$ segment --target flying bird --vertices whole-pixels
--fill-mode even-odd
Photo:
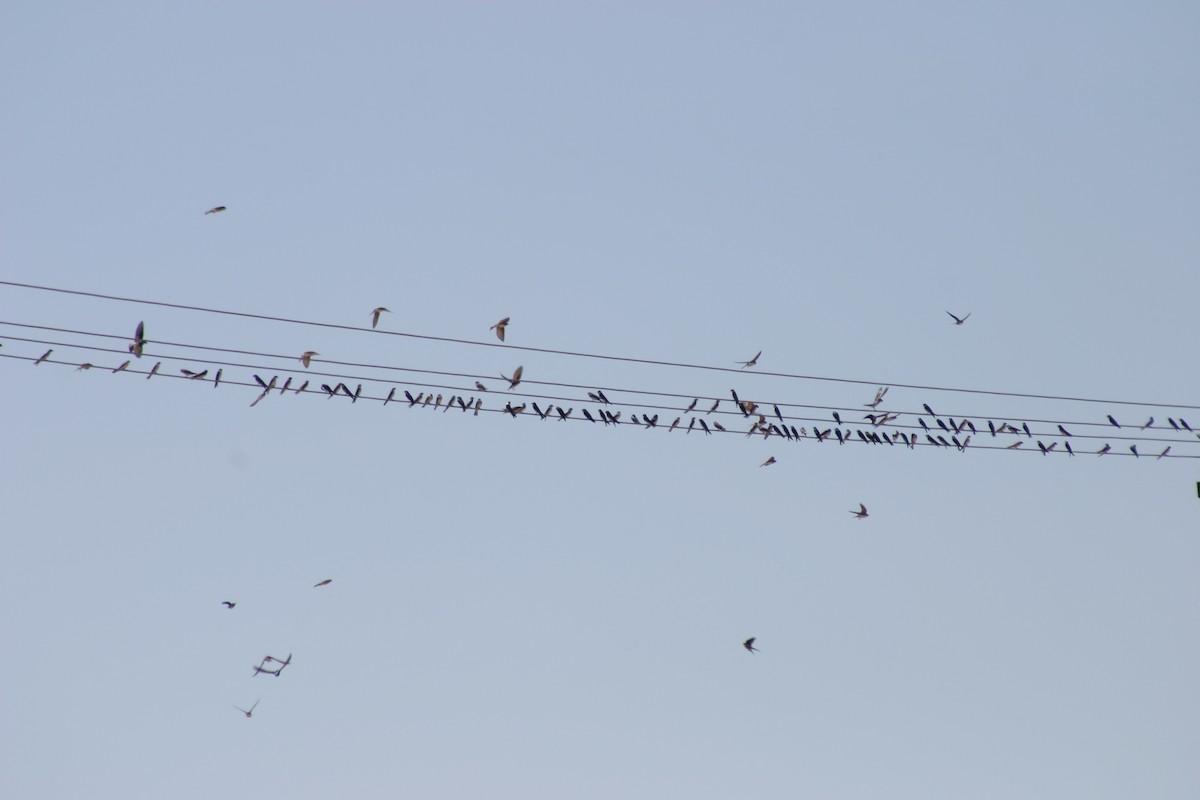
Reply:
[[[865,518],[869,516],[867,509],[864,504],[860,503],[860,509],[857,511],[849,511],[857,519],[861,519]]]
[[[278,677],[282,669],[282,667],[277,670],[271,670],[263,668],[261,664],[259,665],[253,666],[255,678],[259,674],[271,674]]]
[[[319,355],[319,353],[315,351],[305,351],[300,357],[300,361],[305,368],[309,368],[312,357]]]
[[[263,663],[271,662],[278,663],[281,665],[280,669],[289,665],[293,655],[290,653],[286,660],[282,660],[272,656],[268,655],[264,657]]]
[[[965,316],[961,318],[948,311],[946,313],[952,317],[955,325],[963,325],[968,318],[969,318],[971,314],[970,312]]]
[[[371,311],[372,323],[372,328],[375,329],[382,313],[391,313],[390,310],[385,307],[377,307]]]
[[[140,321],[135,330],[135,336],[133,342],[128,346],[129,351],[139,358],[142,356],[144,346],[147,342],[144,336],[144,321]]]
[[[706,414],[710,414],[718,408],[720,401],[718,398]]]
[[[234,707],[242,713],[248,718],[251,718],[254,710],[258,704],[259,704],[260,700],[256,700],[255,704],[253,704],[249,710],[243,709],[235,705]]]
[[[495,330],[498,339],[503,342],[505,340],[506,328],[510,321],[510,317],[505,317],[488,329],[491,330]]]
[[[501,375],[502,379],[509,381],[509,391],[513,390],[521,382],[523,371],[523,366],[518,366],[514,372],[511,378]]]
[[[222,604],[226,606],[228,609],[232,609],[236,606],[236,602],[232,601],[222,601]]]
[[[327,585],[331,583],[333,579],[327,578],[315,584],[313,588],[315,588]]]
[[[759,466],[763,467],[775,464],[777,462],[774,456],[771,456]]]
[[[756,366],[758,360],[762,353],[760,350],[753,358],[747,361],[740,361],[734,363],[739,363],[743,365],[742,369],[750,368]]]
[[[752,653],[760,651],[754,647],[755,640],[756,642],[756,637],[750,637],[743,643],[743,647],[748,651]]]
[[[219,213],[226,211],[227,207],[223,205],[219,205],[209,209],[203,215],[207,215]]]

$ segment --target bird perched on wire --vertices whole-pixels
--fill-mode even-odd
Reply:
[[[377,307],[371,311],[372,323],[372,328],[375,329],[382,313],[391,313],[390,310],[385,307]]]
[[[495,330],[497,338],[502,342],[505,340],[506,328],[510,321],[510,317],[505,317],[488,329],[491,330]]]

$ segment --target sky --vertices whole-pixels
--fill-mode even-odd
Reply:
[[[1,475],[0,632],[7,656],[0,698],[0,794],[9,797],[234,798],[408,795],[441,798],[1178,798],[1199,796],[1200,441],[1163,421],[1200,418],[1200,380],[1190,358],[1200,284],[1199,10],[1194,4],[896,3],[213,3],[7,3],[0,22],[0,362],[8,424]],[[872,430],[860,417],[882,386],[894,433],[954,417],[978,425],[966,449],[815,442],[814,430]],[[782,411],[808,434],[800,442],[749,436],[729,392]],[[486,398],[480,415],[382,401],[389,390]],[[659,415],[657,428],[581,421],[597,388],[624,414]],[[305,394],[260,396],[252,375],[313,382]],[[570,407],[570,420],[498,413],[506,402]],[[1029,421],[1034,436],[989,435],[985,421]],[[117,374],[139,321],[145,323],[145,355]],[[321,382],[365,387],[357,403],[317,391]],[[727,435],[684,433],[690,418],[725,423]],[[252,665],[292,654],[280,676],[254,676]],[[488,327],[510,316],[504,343]]]

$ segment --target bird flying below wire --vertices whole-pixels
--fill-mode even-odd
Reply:
[[[518,366],[514,372],[511,378],[501,375],[502,379],[509,381],[509,389],[510,391],[521,383],[523,372],[523,366]]]
[[[256,700],[255,704],[253,704],[249,710],[243,709],[235,705],[234,707],[242,713],[248,718],[251,718],[254,710],[257,706],[261,700]]]
[[[330,577],[315,584],[313,588],[324,586],[329,584],[333,581]]]
[[[227,207],[223,205],[219,205],[211,208],[205,212],[204,211],[204,215],[214,214],[223,212],[227,210]]]
[[[774,456],[771,456],[759,466],[763,467],[775,464],[777,462]]]
[[[228,609],[232,609],[236,606],[236,602],[232,601],[222,601],[222,604],[228,608]]]
[[[756,652],[761,652],[753,646],[757,637],[750,637],[743,643],[743,647],[749,652],[753,653]]]
[[[376,328],[379,320],[382,313],[391,313],[389,309],[385,307],[376,307],[371,311],[372,325],[372,329]]]
[[[860,503],[860,509],[857,511],[848,511],[857,519],[861,519],[865,518],[869,516],[867,509],[864,504]]]
[[[315,351],[306,351],[300,355],[299,359],[305,368],[309,368],[312,357],[319,355],[319,353]]]
[[[497,338],[502,342],[505,340],[506,328],[510,321],[510,317],[505,317],[488,329],[491,330],[495,330]]]
[[[740,361],[734,363],[739,363],[743,365],[742,369],[750,368],[756,366],[758,360],[762,353],[761,349],[754,357],[747,361]]]
[[[946,313],[952,317],[955,325],[963,325],[968,318],[969,318],[971,314],[970,312],[965,316],[961,318],[948,311]]]

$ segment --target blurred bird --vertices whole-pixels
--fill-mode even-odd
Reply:
[[[749,637],[743,644],[744,648],[748,651],[752,653],[760,651],[754,647],[754,642],[756,641],[756,637]]]
[[[378,307],[373,309],[371,313],[372,323],[372,329],[376,328],[379,320],[382,313],[391,313],[389,309],[385,307]]]
[[[1097,455],[1101,456],[1111,451],[1111,444],[1106,443],[1098,452],[1097,450]]]
[[[207,215],[219,213],[226,211],[227,207],[223,205],[219,205],[221,206],[216,206],[204,212],[204,215]]]
[[[315,588],[327,585],[331,583],[333,579],[325,579],[315,584],[313,588]]]
[[[605,395],[604,395],[603,391],[598,389],[597,391],[597,395],[600,401],[601,402],[607,405],[611,403]]]
[[[503,342],[505,340],[506,328],[510,321],[510,317],[505,317],[497,323],[489,328],[489,330],[495,330],[498,339]]]
[[[241,709],[240,707],[234,706],[235,708],[244,714],[247,718],[251,718],[254,710],[257,706],[261,700],[256,700],[256,703],[252,705],[249,710]]]
[[[144,336],[144,321],[140,321],[135,330],[135,336],[133,342],[128,346],[129,351],[139,358],[142,356],[144,346],[147,342]]]
[[[214,388],[218,387],[221,380],[223,372],[223,368],[219,368],[216,373],[214,377]]]
[[[523,371],[523,366],[518,366],[514,372],[511,378],[501,375],[502,379],[509,381],[509,389],[510,391],[516,387],[521,382]]]
[[[478,391],[484,392],[488,391],[487,387],[480,382],[476,380],[475,386]]]
[[[771,456],[764,462],[760,466],[760,468],[771,465],[777,463],[775,457]]]
[[[1152,427],[1154,422],[1154,418],[1150,417],[1146,423],[1142,426],[1142,430]]]
[[[1136,447],[1136,445],[1131,445],[1129,449],[1135,457],[1140,457]]]
[[[718,398],[711,407],[705,414],[710,414],[718,408],[720,401]]]
[[[1160,459],[1166,456],[1171,450],[1171,446],[1167,446],[1155,459]]]
[[[1024,442],[1019,440],[1008,446],[1006,449],[1017,449],[1023,446]]]
[[[391,401],[392,401],[395,395],[396,391],[396,387],[392,387],[383,404],[385,406]]]
[[[677,427],[678,427],[681,421],[681,417],[676,417],[669,427],[668,432],[672,431]]]
[[[937,418],[937,416],[928,404],[923,404],[923,408],[929,416]]]
[[[232,609],[236,606],[236,602],[232,601],[222,601],[222,604],[226,606],[228,609]]]
[[[282,670],[282,667],[278,670],[272,670],[266,669],[261,665],[253,666],[255,678],[259,674],[268,674],[275,675],[277,678]]]
[[[961,318],[948,311],[946,313],[952,317],[956,325],[963,325],[970,316],[970,312],[965,316]]]
[[[205,378],[208,372],[207,369],[197,372],[185,369],[181,369],[181,373],[190,379],[197,380],[201,380]]]
[[[161,368],[162,362],[157,362],[147,375],[147,380],[149,380],[153,375],[157,374],[160,368]]]
[[[315,351],[305,351],[300,357],[300,361],[305,368],[309,368],[312,357],[319,355],[319,353]]]
[[[295,390],[295,393],[298,394],[305,392],[309,384],[309,381],[305,380],[298,389]]]
[[[54,349],[48,349],[45,353],[34,362],[34,366],[38,365],[47,359],[52,353]]]
[[[869,516],[867,509],[864,504],[860,503],[860,509],[857,511],[849,511],[857,519],[861,519],[865,518]]]
[[[715,421],[712,424],[713,427],[720,431],[724,432],[727,430],[719,422]]]
[[[762,353],[760,350],[753,358],[747,361],[740,361],[734,363],[739,363],[743,365],[742,369],[750,368],[756,366],[758,360]]]
[[[698,398],[695,398],[687,408],[684,412],[685,414],[690,413],[694,410],[698,402]]]
[[[78,371],[89,370],[93,368],[93,364],[89,362],[84,362],[79,365],[75,370]]]
[[[1120,428],[1120,425],[1115,419],[1112,415],[1107,415],[1108,421],[1115,427]]]

